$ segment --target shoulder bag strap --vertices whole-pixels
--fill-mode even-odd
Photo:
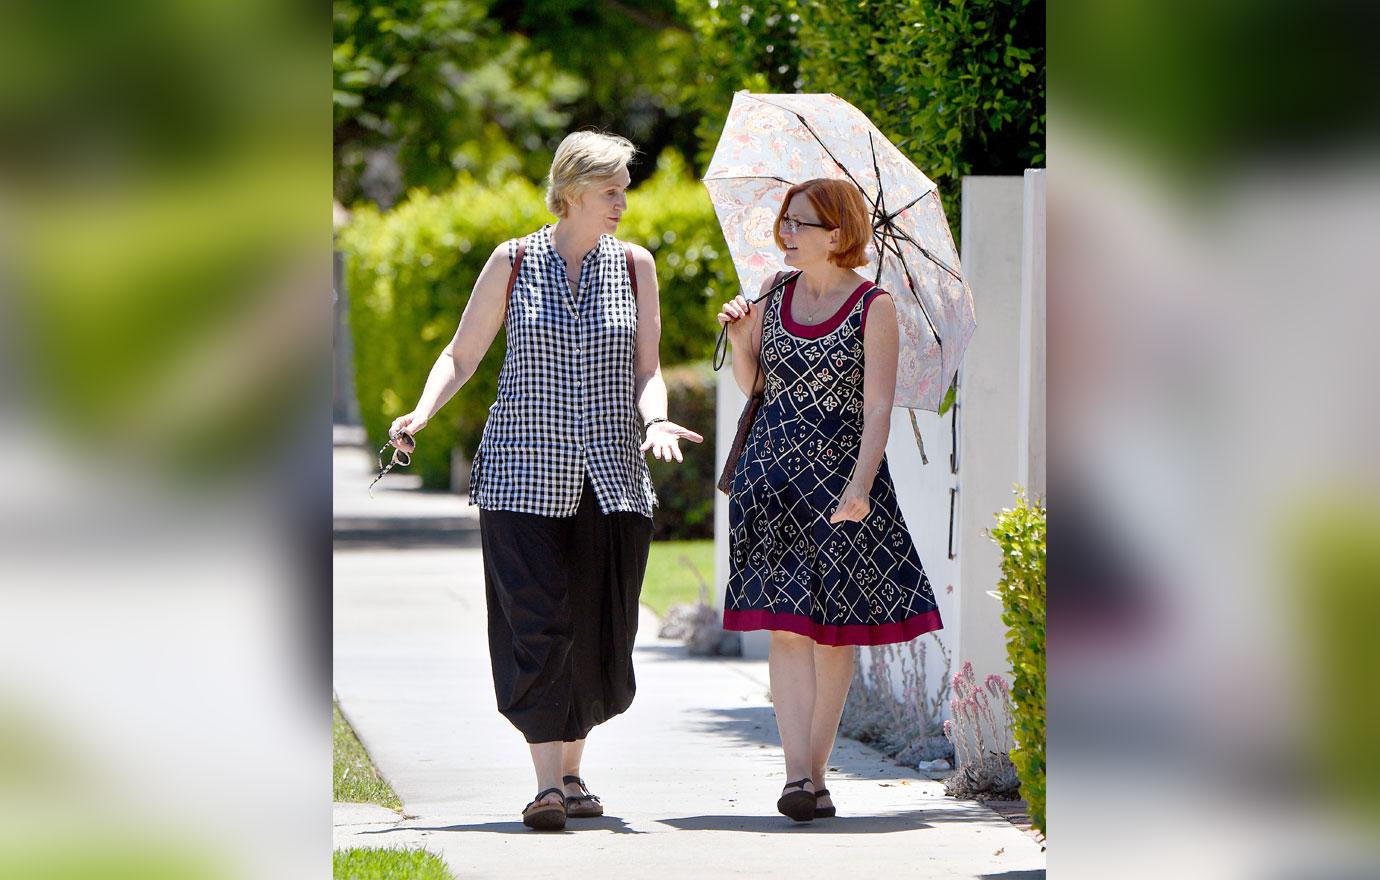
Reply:
[[[507,303],[515,286],[518,277],[520,266],[524,256],[526,243],[525,239],[518,239],[505,294],[505,315]]]
[[[629,244],[623,242],[623,247],[627,268],[635,298],[638,294],[638,285],[634,262],[633,252]]]

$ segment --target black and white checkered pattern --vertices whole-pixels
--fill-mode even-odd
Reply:
[[[656,501],[641,444],[641,427],[635,401],[634,357],[637,325],[637,308],[622,243],[606,234],[583,260],[578,293],[572,294],[565,263],[553,245],[549,225],[526,237],[526,247],[506,313],[507,348],[499,379],[497,401],[492,405],[471,473],[471,502],[487,510],[504,510],[550,516],[574,516],[587,472],[602,512],[629,511],[650,517]],[[516,251],[516,241],[509,243],[510,263]]]

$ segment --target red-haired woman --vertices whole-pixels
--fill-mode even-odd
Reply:
[[[844,180],[815,179],[790,188],[776,220],[775,237],[788,266],[799,271],[775,294],[753,307],[741,296],[725,304],[718,317],[734,347],[734,377],[745,393],[764,392],[764,400],[732,477],[730,496],[731,573],[725,596],[724,627],[731,630],[772,630],[769,671],[788,779],[777,809],[797,822],[836,815],[824,779],[854,667],[854,646],[903,642],[942,626],[932,590],[899,508],[884,454],[894,400],[899,338],[895,307],[888,295],[854,270],[865,263],[870,230],[867,208],[856,186]],[[781,276],[763,283],[764,295]]]

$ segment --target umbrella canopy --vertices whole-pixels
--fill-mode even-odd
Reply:
[[[964,281],[937,187],[858,110],[833,94],[758,94],[736,93],[724,130],[704,178],[743,287],[751,299],[767,277],[785,267],[773,237],[774,222],[787,190],[793,184],[820,177],[847,179],[859,187],[870,209],[874,236],[868,250],[869,263],[857,270],[893,295],[901,335],[895,405],[937,411],[946,389],[952,382],[976,325],[972,295]]]

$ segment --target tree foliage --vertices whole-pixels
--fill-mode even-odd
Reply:
[[[721,130],[734,90],[833,92],[858,107],[940,187],[949,217],[957,217],[960,178],[970,174],[1016,174],[1044,163],[1045,102],[1044,5],[1040,0],[865,0],[853,4],[823,0],[712,0],[707,6],[695,0],[682,0],[682,9],[697,31],[705,60],[697,85],[706,158]]]
[[[665,145],[690,145],[697,116],[685,107],[686,87],[695,52],[691,32],[676,18],[673,2],[632,4],[595,0],[530,0],[498,3],[491,0],[336,0],[334,7],[334,129],[336,198],[347,204],[362,199],[389,206],[411,187],[443,191],[461,176],[495,183],[515,173],[539,181],[561,136],[571,130],[592,127],[630,136],[649,158],[633,168],[635,183],[647,176]]]

